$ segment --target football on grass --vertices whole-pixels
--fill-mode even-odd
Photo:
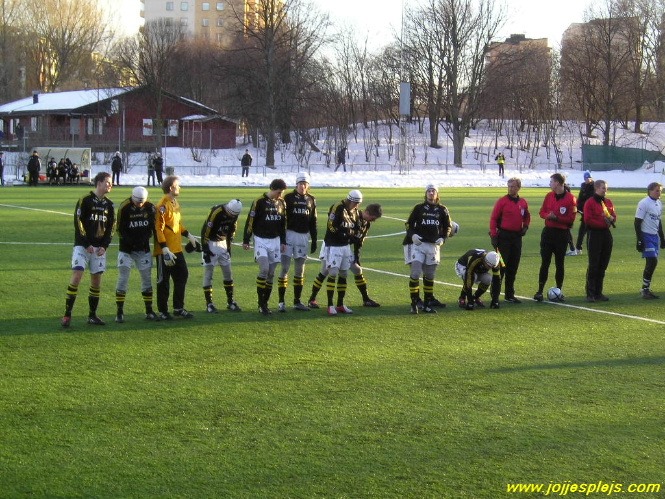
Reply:
[[[552,287],[548,290],[547,294],[549,301],[556,302],[557,302],[561,301],[562,295],[562,291],[557,287]]]

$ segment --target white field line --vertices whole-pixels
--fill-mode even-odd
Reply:
[[[563,303],[544,301],[543,304],[564,307],[623,318],[665,325],[665,321],[605,310],[591,308],[583,306]],[[409,278],[409,274],[403,274],[377,269],[367,267],[363,267],[363,270],[403,278]],[[3,204],[0,203],[0,206],[35,211],[42,211],[44,212],[71,216],[73,214],[54,211]],[[71,243],[37,243],[15,242],[4,242],[0,241],[0,244],[5,244],[18,245],[22,244],[27,245],[71,245]],[[434,280],[438,284],[458,288],[463,287],[459,284],[451,283]],[[375,238],[402,235],[406,232],[402,231],[397,233],[374,236]],[[307,256],[307,260],[318,261],[320,259]],[[523,296],[516,296],[524,300],[530,300],[530,298]],[[405,221],[402,219],[391,217],[386,217],[394,220]],[[233,245],[241,246],[240,242]]]

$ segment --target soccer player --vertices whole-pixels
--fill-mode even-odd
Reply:
[[[474,310],[474,308],[486,308],[480,298],[491,285],[491,301],[490,308],[499,309],[499,297],[501,285],[501,258],[496,251],[487,251],[483,249],[471,249],[459,258],[455,265],[456,274],[463,280],[463,286],[458,303],[459,307],[468,310]],[[472,293],[474,282],[478,284],[476,292]]]
[[[505,267],[500,268],[501,277],[505,284],[505,301],[517,304],[522,303],[515,295],[514,285],[521,258],[522,246],[522,239],[528,230],[531,220],[527,201],[519,196],[522,181],[518,178],[512,178],[507,181],[508,193],[495,203],[490,219],[490,235],[492,247],[501,254]]]
[[[279,312],[286,312],[285,293],[288,286],[288,275],[292,258],[295,262],[294,279],[294,309],[300,311],[309,311],[308,307],[301,302],[301,297],[304,284],[305,265],[308,252],[314,253],[317,248],[317,209],[315,197],[309,193],[310,180],[307,173],[299,173],[296,178],[296,188],[284,196],[287,220],[286,231],[286,250],[281,255],[281,270],[278,280]]]
[[[368,284],[360,264],[360,252],[372,222],[373,222],[382,216],[382,209],[380,204],[373,203],[368,205],[364,210],[358,210],[358,224],[355,230],[355,235],[352,240],[353,250],[351,257],[349,269],[354,276],[355,283],[363,299],[363,306],[368,307],[378,307],[381,305],[369,297],[368,292]],[[325,251],[322,251],[320,256],[322,263],[321,269],[314,282],[308,304],[309,308],[319,308],[316,298],[328,274],[327,265],[325,259]]]
[[[585,171],[583,175],[584,181],[581,185],[580,191],[577,200],[577,210],[581,216],[575,248],[572,252],[570,251],[566,253],[566,256],[577,256],[582,254],[583,252],[582,248],[585,236],[587,231],[583,216],[583,208],[586,200],[593,196],[595,190],[594,185],[594,180],[591,175],[591,171]]]
[[[286,251],[286,206],[282,195],[287,186],[283,179],[274,179],[269,186],[269,191],[253,202],[245,224],[243,239],[243,249],[250,250],[250,238],[254,237],[254,255],[259,267],[259,271],[256,281],[259,313],[269,316],[272,312],[268,306],[273,284],[274,275],[277,265],[281,260],[281,254]]]
[[[641,252],[645,262],[641,295],[644,299],[658,299],[657,295],[653,294],[650,289],[652,277],[658,263],[659,249],[665,249],[665,237],[661,219],[662,209],[661,194],[663,185],[657,182],[651,182],[647,188],[647,196],[638,203],[634,223],[637,240],[636,250]]]
[[[547,281],[552,256],[554,256],[556,269],[555,276],[556,286],[562,290],[565,273],[564,265],[566,250],[568,243],[570,227],[574,221],[576,214],[576,198],[565,187],[565,179],[561,174],[556,173],[550,176],[550,191],[545,197],[539,213],[540,217],[545,220],[545,226],[541,234],[540,246],[541,264],[539,272],[539,278],[538,289],[534,296],[534,300],[543,302],[543,290]],[[563,294],[560,301],[564,301]]]
[[[406,235],[403,242],[404,247],[405,263],[410,265],[409,289],[411,301],[411,313],[417,315],[422,302],[422,311],[426,313],[436,313],[435,307],[445,307],[445,305],[435,298],[433,293],[435,273],[440,261],[440,249],[451,232],[451,219],[448,209],[440,203],[438,188],[432,184],[426,185],[425,200],[414,207],[406,223]],[[421,274],[423,279],[424,302],[419,297]]]
[[[138,186],[133,189],[130,197],[122,202],[117,212],[116,225],[119,238],[119,249],[117,261],[118,273],[116,288],[116,303],[117,311],[115,321],[119,323],[124,323],[124,306],[131,268],[135,266],[138,270],[141,278],[141,292],[145,308],[145,319],[150,320],[158,320],[157,316],[153,310],[153,290],[151,282],[152,259],[150,249],[150,240],[154,235],[155,227],[156,209],[154,205],[148,201],[148,191],[143,187]]]
[[[69,327],[71,322],[71,315],[77,297],[79,284],[86,268],[90,269],[91,279],[88,298],[89,309],[88,324],[95,325],[105,325],[104,321],[96,315],[100,296],[102,275],[106,268],[106,253],[111,241],[115,217],[113,203],[106,196],[112,189],[111,175],[105,172],[100,172],[94,177],[95,189],[79,200],[76,206],[74,219],[75,239],[72,260],[72,273],[67,292],[64,315],[61,321],[62,327]]]
[[[172,320],[174,316],[189,319],[194,318],[193,314],[184,308],[186,283],[188,279],[188,267],[184,256],[182,244],[182,236],[187,237],[191,245],[197,245],[196,238],[186,228],[182,222],[181,209],[178,199],[181,190],[179,176],[168,176],[163,179],[161,186],[164,195],[156,206],[155,239],[153,254],[156,258],[157,268],[157,301],[160,320]],[[173,316],[168,312],[168,302],[170,291],[170,280],[173,280]]]
[[[212,207],[206,220],[203,225],[201,235],[201,241],[203,256],[204,273],[203,280],[203,289],[207,313],[218,313],[217,309],[213,302],[213,276],[215,267],[219,265],[221,269],[223,278],[223,284],[227,300],[227,309],[236,312],[242,311],[234,299],[234,283],[231,266],[231,245],[237,229],[237,220],[243,206],[239,199],[233,199],[225,204],[216,205]]]
[[[585,202],[584,219],[588,234],[587,244],[588,258],[588,266],[586,280],[586,297],[587,302],[606,301],[610,299],[602,293],[605,273],[610,261],[613,245],[613,237],[610,231],[610,227],[615,227],[616,215],[613,204],[606,196],[607,190],[607,183],[603,180],[595,180],[594,185],[594,195]]]

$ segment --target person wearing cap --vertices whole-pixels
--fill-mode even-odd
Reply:
[[[237,221],[242,209],[242,202],[238,199],[233,199],[226,203],[217,205],[212,207],[202,227],[201,236],[202,254],[204,270],[203,283],[203,290],[207,313],[217,313],[218,311],[213,301],[213,276],[215,267],[219,265],[222,271],[223,285],[227,300],[227,309],[234,312],[242,311],[234,299],[234,281],[231,266],[231,245],[237,229]]]
[[[486,307],[480,298],[491,285],[491,301],[490,308],[499,309],[499,297],[501,286],[501,258],[496,251],[487,251],[483,249],[471,249],[461,256],[455,264],[455,273],[463,280],[463,285],[458,302],[459,307],[468,310]],[[475,294],[473,290],[473,284],[478,284]]]
[[[321,258],[325,263],[325,271],[318,275],[317,279],[325,272],[326,279],[327,311],[328,315],[350,314],[354,311],[344,304],[347,284],[347,277],[351,264],[352,255],[350,246],[356,235],[359,215],[358,208],[362,200],[362,193],[358,190],[351,190],[346,198],[332,205],[328,212],[324,242],[325,246],[322,250]],[[310,308],[318,308],[318,304],[310,300]],[[337,302],[334,301],[335,290],[337,290]]]
[[[452,223],[448,209],[440,203],[438,188],[432,184],[427,184],[424,202],[417,204],[412,210],[405,225],[406,229],[406,234],[403,241],[405,261],[410,267],[409,288],[411,303],[411,313],[416,314],[421,310],[426,313],[436,313],[435,307],[444,307],[446,306],[434,297],[434,281],[436,270],[440,262],[440,249],[451,232]],[[423,280],[424,300],[420,299],[420,276]]]
[[[104,172],[100,172],[95,176],[94,181],[95,188],[77,202],[74,214],[75,239],[71,263],[72,273],[66,294],[65,307],[65,312],[61,322],[62,327],[70,327],[72,312],[77,297],[79,285],[86,267],[90,269],[90,285],[88,297],[89,312],[87,322],[91,325],[105,325],[104,321],[96,315],[101,291],[102,275],[106,269],[106,260],[107,250],[111,242],[115,218],[113,202],[105,196],[112,190],[111,174]]]
[[[243,249],[250,250],[250,239],[254,238],[254,253],[255,259],[259,266],[259,271],[256,280],[259,313],[270,316],[269,300],[272,292],[274,276],[276,268],[281,259],[281,255],[286,249],[286,207],[282,195],[287,186],[283,179],[274,179],[269,186],[269,190],[252,203],[245,225],[243,237]]]
[[[539,271],[538,289],[534,296],[535,301],[543,302],[543,291],[547,281],[550,264],[553,256],[555,260],[555,277],[556,287],[562,290],[565,276],[565,257],[569,236],[569,230],[575,219],[577,210],[575,196],[565,188],[565,178],[559,172],[550,176],[550,191],[545,197],[538,215],[544,220],[544,227],[541,234],[540,245],[541,265]],[[564,301],[563,294],[559,301]]]
[[[0,185],[3,186],[5,185],[4,178],[4,160],[3,156],[4,154],[1,150],[0,153]]]
[[[517,304],[522,303],[515,295],[514,285],[522,254],[522,239],[527,232],[531,219],[527,201],[519,196],[522,181],[518,178],[512,178],[507,181],[508,193],[496,202],[490,217],[490,235],[492,247],[499,252],[506,267],[500,268],[502,280],[505,284],[505,301]]]
[[[150,246],[150,239],[154,237],[156,212],[156,208],[148,199],[148,191],[144,187],[138,186],[133,189],[130,197],[122,201],[118,209],[116,219],[116,231],[119,237],[119,248],[117,260],[118,276],[115,295],[116,299],[116,322],[121,323],[125,322],[124,309],[130,274],[132,267],[136,267],[141,278],[141,292],[145,309],[145,319],[150,320],[157,320],[158,318],[153,309],[153,289],[151,281],[152,261]]]
[[[649,300],[660,298],[652,292],[650,288],[653,275],[658,263],[659,249],[665,249],[665,237],[661,218],[662,214],[662,184],[653,181],[647,187],[647,196],[639,201],[635,214],[634,227],[637,239],[636,248],[645,260],[641,293],[642,298]]]
[[[246,149],[244,154],[241,158],[241,177],[248,177],[249,175],[250,166],[251,166],[253,159],[248,149]]]
[[[586,224],[584,220],[583,208],[587,200],[593,196],[595,191],[594,186],[594,180],[589,170],[586,170],[583,175],[584,180],[581,186],[578,198],[577,199],[577,212],[581,215],[575,249],[566,253],[566,256],[577,256],[583,254],[583,246],[584,240],[587,230]]]
[[[39,179],[39,175],[41,168],[41,164],[38,153],[35,149],[30,157],[27,165],[28,177],[28,186],[37,186]]]
[[[181,209],[178,199],[181,190],[179,176],[167,176],[161,184],[164,195],[156,206],[155,233],[155,241],[153,249],[153,255],[156,259],[157,273],[157,302],[160,320],[172,320],[173,316],[190,319],[195,316],[184,308],[186,285],[189,273],[182,246],[182,236],[186,237],[191,245],[195,246],[199,244],[194,235],[187,230],[182,220]],[[172,302],[173,306],[173,315],[169,313],[168,303],[170,292],[170,279],[174,286]]]
[[[352,251],[349,269],[354,276],[356,286],[361,294],[363,301],[363,306],[375,308],[380,306],[380,304],[368,296],[368,284],[360,264],[360,252],[368,232],[372,223],[382,216],[382,209],[380,204],[373,203],[366,206],[365,209],[358,209],[358,222],[352,242],[353,251]],[[327,265],[325,259],[325,245],[320,255],[321,263],[321,269],[314,281],[310,297],[308,301],[309,308],[320,308],[316,298],[328,274]]]
[[[296,188],[284,196],[284,200],[286,207],[286,248],[281,257],[281,269],[278,279],[278,310],[286,313],[285,295],[288,284],[288,274],[292,259],[295,263],[294,268],[294,309],[300,311],[309,311],[308,307],[300,301],[304,284],[305,266],[308,252],[313,253],[317,250],[317,211],[316,198],[309,193],[310,182],[308,173],[301,172],[296,177]]]
[[[114,185],[120,186],[120,173],[122,172],[123,166],[121,155],[119,151],[116,151],[111,162],[112,178]]]

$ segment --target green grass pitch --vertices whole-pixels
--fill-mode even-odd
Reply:
[[[539,264],[538,243],[543,223],[537,214],[546,189],[522,189],[534,219],[526,241],[516,288],[525,303],[469,312],[455,307],[460,285],[453,271],[454,260],[470,248],[489,246],[488,221],[493,204],[505,189],[443,188],[441,197],[462,230],[444,246],[434,294],[449,306],[435,315],[409,315],[408,277],[401,246],[404,219],[425,194],[421,189],[363,189],[364,203],[380,202],[385,216],[373,225],[362,253],[370,295],[382,305],[378,310],[360,307],[360,296],[350,279],[346,303],[356,311],[352,316],[327,317],[323,310],[262,317],[256,310],[255,280],[257,268],[250,253],[235,246],[233,268],[240,313],[205,314],[199,258],[187,254],[190,270],[185,306],[197,315],[192,321],[144,322],[137,273],[132,273],[123,324],[113,323],[117,245],[111,246],[98,314],[108,322],[105,327],[86,326],[88,274],[82,282],[70,330],[60,328],[73,241],[72,211],[86,187],[1,188],[0,194],[0,497],[184,497],[488,498],[511,497],[506,485],[518,483],[664,483],[665,459],[663,416],[665,408],[665,265],[657,268],[652,289],[664,299],[645,302],[639,296],[643,261],[634,248],[633,216],[644,191],[610,190],[618,215],[614,250],[604,289],[611,302],[587,305],[583,299],[587,256],[566,257],[565,305],[533,302]],[[180,199],[185,224],[197,234],[211,206],[238,196],[244,203],[240,231],[251,200],[262,193],[261,189],[184,187]],[[329,205],[347,194],[345,189],[312,189],[318,200],[320,237]],[[215,294],[218,305],[224,304],[221,271],[215,270]],[[109,196],[118,204],[130,194],[129,187],[116,187]],[[319,268],[313,259],[307,268],[306,295]],[[150,198],[155,202],[161,197],[153,187]]]

